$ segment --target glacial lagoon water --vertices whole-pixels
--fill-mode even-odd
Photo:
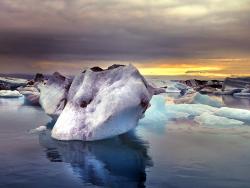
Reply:
[[[192,188],[196,187],[209,188],[245,188],[250,187],[250,135],[248,127],[226,131],[219,129],[189,129],[191,122],[172,121],[164,125],[160,124],[149,125],[140,123],[136,129],[129,133],[110,139],[94,142],[81,142],[77,141],[65,142],[55,140],[50,137],[50,131],[46,131],[39,134],[32,134],[28,131],[43,125],[54,126],[50,118],[38,107],[23,105],[23,99],[0,99],[0,188],[17,188],[72,187],[76,188],[81,187],[140,187],[187,188]],[[226,106],[250,109],[248,100],[239,101],[231,98],[224,99]]]

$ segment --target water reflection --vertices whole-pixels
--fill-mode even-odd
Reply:
[[[65,142],[52,139],[49,131],[39,135],[39,141],[42,146],[46,148],[46,154],[48,159],[52,162],[62,162],[69,163],[74,173],[82,179],[85,184],[90,184],[98,186],[113,187],[145,187],[144,184],[146,180],[146,175],[145,171],[146,167],[152,166],[152,162],[147,152],[147,144],[137,137],[132,133],[125,134],[114,138],[102,141],[92,142],[71,141]]]

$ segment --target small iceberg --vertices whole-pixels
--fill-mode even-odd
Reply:
[[[32,134],[37,134],[43,132],[47,130],[47,127],[45,126],[40,126],[34,129],[29,130],[29,133]]]
[[[28,80],[19,78],[5,77],[0,77],[0,83],[2,88],[14,90],[21,86],[26,86],[28,84]]]
[[[199,92],[195,92],[197,93],[188,94],[180,98],[174,100],[175,103],[178,104],[201,104],[208,105],[214,107],[221,107],[223,106],[222,102],[221,102],[218,100],[214,99],[211,97],[207,95],[200,94]]]
[[[234,126],[240,126],[244,124],[244,122],[233,119],[228,118],[224,117],[217,116],[209,113],[204,113],[199,116],[197,116],[193,119],[202,126],[213,127],[228,128],[232,128]]]
[[[0,90],[0,97],[3,98],[18,98],[23,96],[20,92],[16,90],[12,91],[13,90]]]
[[[169,111],[177,112],[181,112],[189,114],[191,116],[198,116],[204,113],[211,113],[215,112],[218,108],[217,108],[202,104],[167,104],[166,107]]]
[[[72,81],[70,79],[63,76],[59,73],[55,72],[48,80],[47,82],[42,82],[38,84],[38,89],[40,90],[40,94],[39,99],[40,104],[47,114],[53,117],[58,117],[64,108],[67,102],[67,97],[68,91]]]
[[[233,108],[225,107],[223,107],[219,109],[215,112],[215,116],[216,115],[229,118],[234,119],[245,122],[250,122],[250,111],[248,110]]]

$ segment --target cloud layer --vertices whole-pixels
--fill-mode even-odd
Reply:
[[[7,59],[15,64],[19,63],[13,61],[22,59],[23,64],[29,64],[30,68],[39,66],[37,62],[43,61],[72,63],[81,62],[87,66],[91,62],[96,61],[100,62],[117,61],[145,63],[160,59],[167,59],[166,63],[171,59],[232,58],[249,58],[250,46],[249,32],[250,28],[250,0],[156,0],[128,0],[124,1],[116,0],[52,0],[22,0],[1,0],[0,5],[0,54],[1,64]]]

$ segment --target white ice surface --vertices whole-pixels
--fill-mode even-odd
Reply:
[[[54,73],[53,77],[46,83],[40,83],[38,86],[38,87],[40,91],[40,96],[39,100],[40,104],[47,114],[52,116],[59,116],[65,106],[67,100],[67,96],[68,92],[67,87],[69,87],[70,83],[70,80],[66,78],[63,81],[62,77],[61,79],[58,73]]]
[[[233,119],[231,119],[224,117],[217,116],[209,113],[204,113],[199,116],[196,116],[194,119],[196,122],[203,126],[213,127],[230,128],[234,126],[239,126],[244,124],[244,122]]]
[[[197,116],[207,112],[212,113],[216,111],[217,109],[217,108],[202,104],[167,104],[166,106],[167,110],[176,112],[180,112],[189,114],[191,116]]]
[[[175,103],[178,104],[202,104],[214,107],[221,107],[224,105],[221,102],[207,95],[205,95],[201,94],[197,92],[196,93],[188,94],[180,98],[176,99],[175,98]]]
[[[47,130],[47,127],[45,126],[40,126],[34,129],[32,129],[28,132],[31,134],[35,134],[43,132]]]
[[[7,77],[0,77],[0,82],[3,82],[8,83],[12,85],[24,85],[28,83],[28,80],[19,78]]]
[[[191,88],[184,84],[174,81],[167,80],[155,79],[148,79],[148,81],[157,87],[165,88],[166,93],[180,93],[182,89],[183,90],[187,90],[187,91],[191,90]]]
[[[0,90],[0,97],[7,98],[16,98],[24,96],[19,92],[17,90],[11,91],[13,90]]]
[[[41,105],[47,114],[52,115],[60,115],[61,112],[63,108],[63,106],[59,104],[61,104],[61,100],[65,98],[65,93],[62,87],[59,86],[55,84],[54,86],[54,84],[49,86],[45,86],[43,85],[39,86],[40,91],[41,91],[39,100]]]
[[[250,100],[250,93],[246,93],[243,92],[239,93],[234,93],[233,96],[239,98],[249,98]]]
[[[141,117],[146,107],[141,104],[147,104],[150,100],[153,92],[148,89],[149,88],[146,82],[135,67],[131,65],[127,66],[122,66],[114,69],[98,72],[94,72],[89,69],[83,73],[75,77],[69,91],[67,104],[59,117],[52,131],[52,137],[61,140],[98,140],[118,135],[126,132],[134,128]]]
[[[157,96],[153,96],[150,102],[151,106],[150,107],[145,113],[145,114],[144,118],[140,120],[140,123],[146,125],[146,124],[150,126],[151,125],[162,125],[166,124],[167,121],[174,119],[188,119],[189,115],[188,113],[182,112],[178,112],[175,110],[174,110],[167,108],[165,97],[160,95],[155,95]]]
[[[161,126],[166,124],[169,120],[174,119],[178,120],[183,119],[190,119],[194,118],[194,121],[198,122],[202,126],[225,128],[232,128],[232,126],[239,126],[250,120],[250,111],[231,108],[218,108],[203,104],[170,104],[166,103],[166,99],[165,96],[159,96],[154,96],[150,102],[152,106],[146,111],[145,116],[140,122],[144,125],[156,125]]]
[[[22,94],[25,95],[36,95],[40,93],[38,89],[36,87],[32,86],[27,86],[25,87],[20,87],[16,89]]]
[[[219,109],[215,112],[215,116],[216,115],[229,118],[238,120],[246,122],[250,122],[250,111],[248,110],[232,108],[227,107],[223,107]]]

